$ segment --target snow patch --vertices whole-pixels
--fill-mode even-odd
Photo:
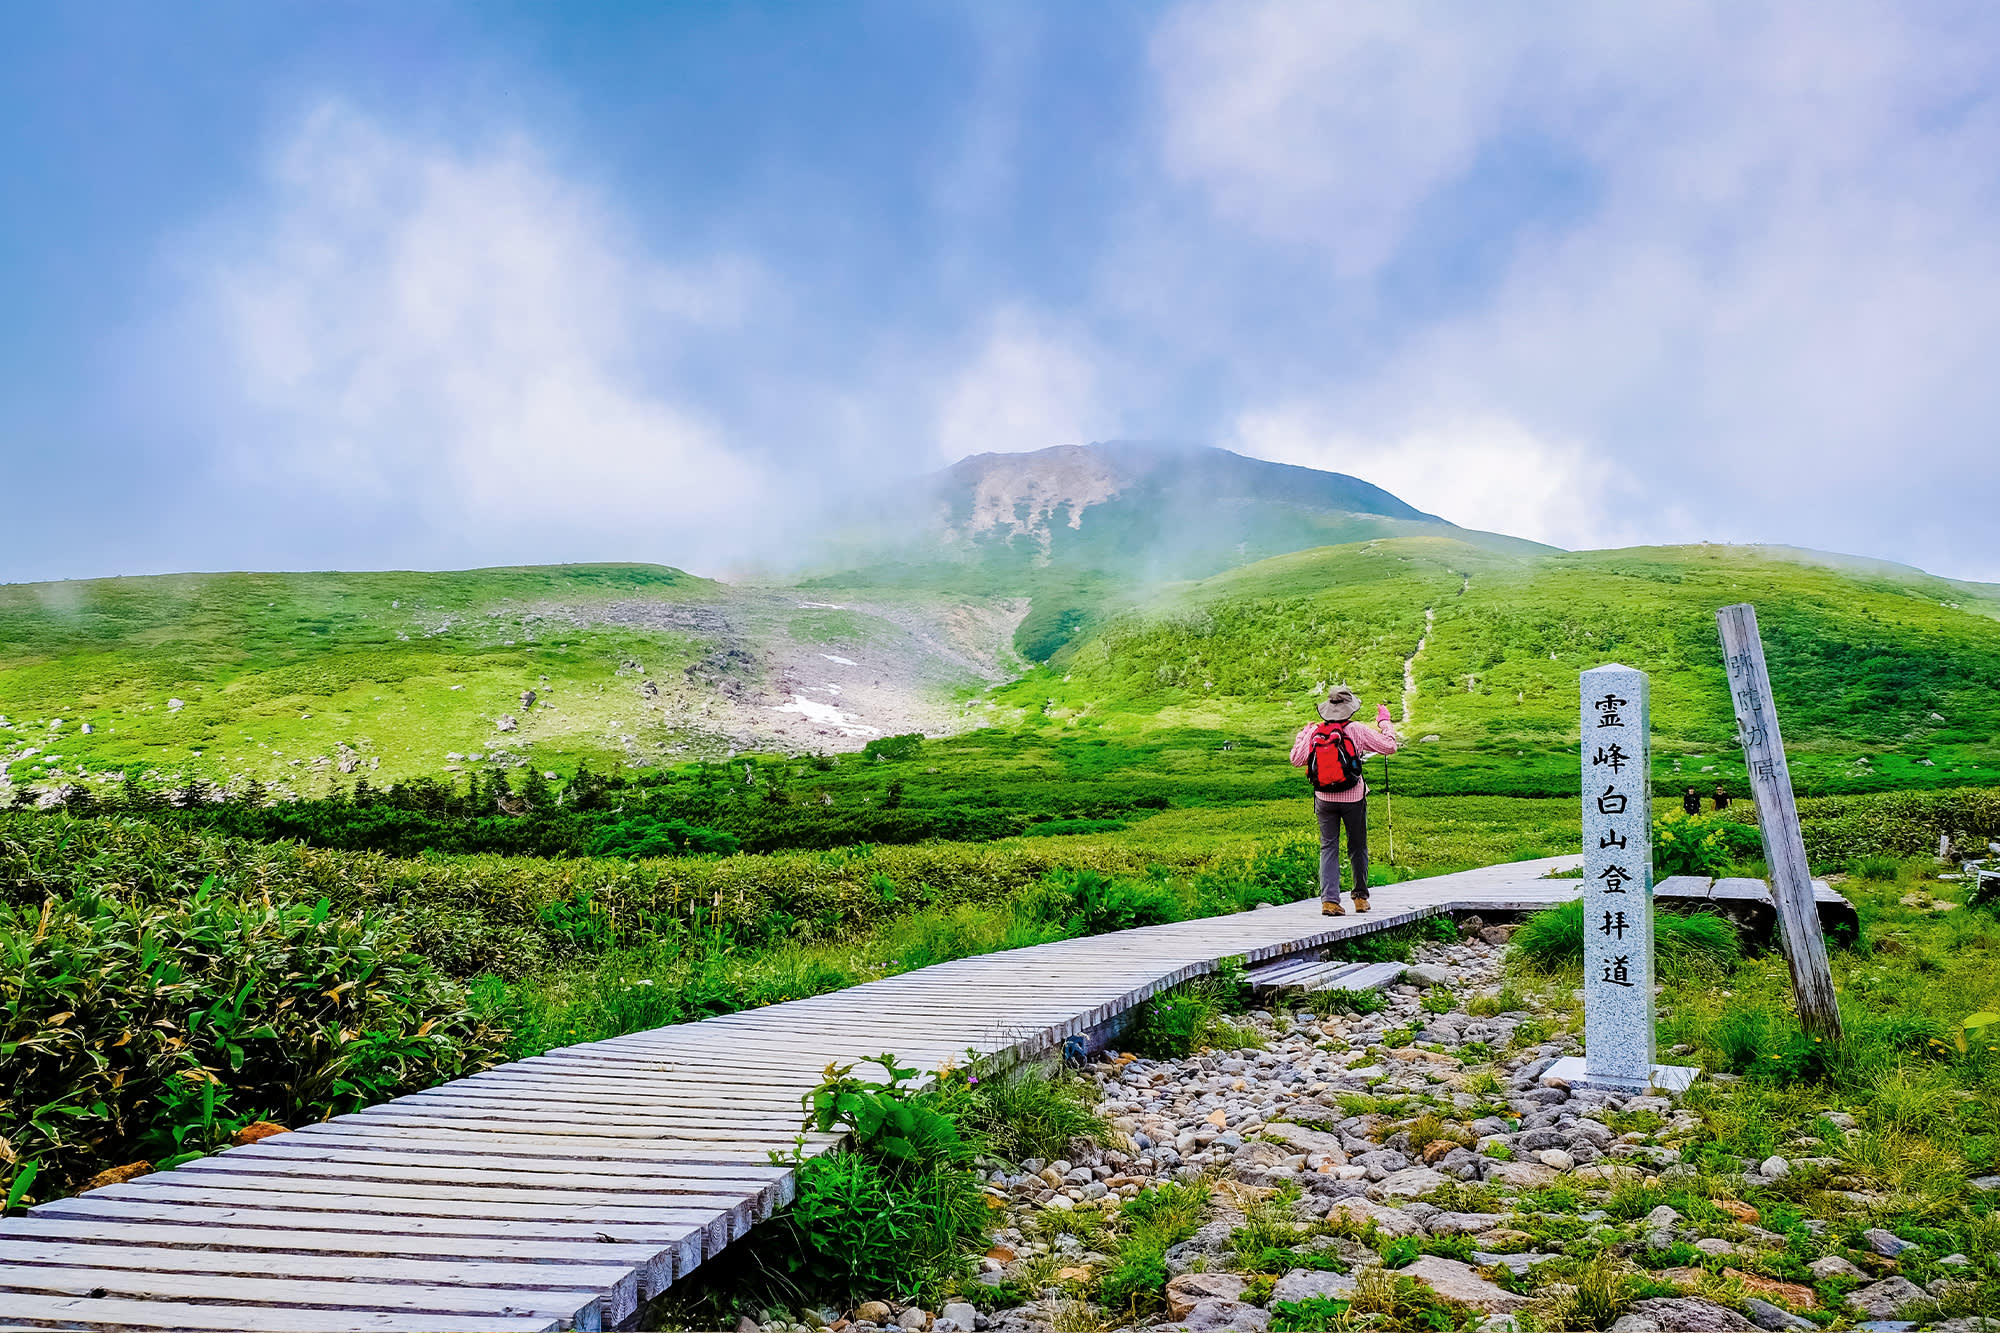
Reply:
[[[795,713],[808,721],[837,728],[843,735],[852,737],[878,735],[879,730],[856,722],[834,705],[808,699],[796,693],[792,704],[771,706],[773,711]]]

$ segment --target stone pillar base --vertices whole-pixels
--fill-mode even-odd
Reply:
[[[1652,1068],[1649,1080],[1621,1079],[1587,1074],[1585,1057],[1572,1056],[1559,1059],[1541,1074],[1541,1080],[1559,1079],[1573,1088],[1601,1089],[1640,1094],[1655,1092],[1677,1094],[1686,1090],[1700,1074],[1694,1067],[1657,1065]]]

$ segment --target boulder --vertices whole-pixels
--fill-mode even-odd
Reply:
[[[1253,1305],[1236,1301],[1205,1301],[1198,1304],[1175,1326],[1193,1333],[1213,1333],[1217,1330],[1239,1330],[1243,1333],[1259,1333],[1268,1328],[1271,1318],[1269,1312]]]
[[[1844,1279],[1859,1279],[1867,1277],[1863,1271],[1845,1258],[1837,1255],[1826,1255],[1812,1261],[1807,1265],[1809,1271],[1819,1280]]]
[[[1630,1312],[1652,1321],[1664,1333],[1735,1333],[1739,1330],[1754,1330],[1758,1327],[1736,1311],[1712,1301],[1697,1297],[1644,1298],[1633,1303]]]
[[[1400,1271],[1400,1275],[1421,1281],[1442,1297],[1491,1313],[1510,1313],[1530,1304],[1530,1298],[1510,1292],[1483,1278],[1470,1265],[1433,1255],[1424,1255]]]
[[[1905,1240],[1882,1228],[1870,1228],[1862,1232],[1862,1238],[1875,1253],[1887,1258],[1896,1258],[1906,1251],[1915,1247],[1913,1243]]]
[[[1247,1285],[1247,1279],[1237,1274],[1215,1272],[1211,1273],[1185,1273],[1172,1279],[1167,1285],[1165,1296],[1169,1318],[1177,1320],[1186,1318],[1202,1302],[1234,1302],[1239,1300]]]
[[[1495,1215],[1451,1212],[1441,1212],[1424,1219],[1424,1226],[1433,1235],[1467,1234],[1476,1235],[1487,1232],[1503,1220]]]
[[[1759,1327],[1774,1333],[1783,1333],[1787,1330],[1813,1330],[1818,1327],[1812,1322],[1767,1301],[1754,1297],[1746,1297],[1744,1307],[1751,1321]]]
[[[1297,1269],[1288,1273],[1274,1285],[1271,1301],[1299,1301],[1316,1297],[1343,1298],[1352,1296],[1356,1288],[1355,1279],[1347,1275],[1328,1271]]]
[[[1410,1167],[1391,1174],[1380,1183],[1377,1189],[1384,1199],[1398,1197],[1413,1198],[1430,1193],[1442,1187],[1447,1179],[1441,1172],[1425,1167]]]
[[[1927,1293],[1913,1282],[1900,1276],[1892,1276],[1848,1294],[1846,1301],[1850,1307],[1867,1319],[1888,1320],[1897,1318],[1903,1308],[1910,1303],[1928,1299]]]
[[[1396,1238],[1422,1234],[1422,1224],[1415,1218],[1397,1209],[1360,1198],[1339,1199],[1332,1204],[1327,1215],[1330,1221],[1339,1216],[1347,1216],[1358,1222],[1374,1221],[1382,1232]]]
[[[1407,982],[1413,982],[1425,988],[1448,985],[1451,979],[1449,972],[1443,967],[1433,964],[1417,964],[1406,969],[1402,978]]]
[[[852,1319],[856,1322],[884,1325],[890,1322],[894,1316],[894,1311],[887,1303],[879,1301],[869,1301],[857,1306],[852,1313]]]
[[[1333,1159],[1336,1165],[1345,1165],[1348,1159],[1339,1135],[1285,1122],[1276,1122],[1265,1125],[1263,1131],[1266,1136],[1280,1140],[1296,1153],[1323,1154]]]
[[[939,1319],[949,1321],[962,1330],[974,1330],[978,1315],[976,1307],[966,1302],[947,1302],[940,1307]]]
[[[1522,1189],[1535,1189],[1545,1187],[1558,1179],[1559,1173],[1550,1167],[1538,1162],[1513,1161],[1492,1163],[1485,1175],[1485,1181]]]

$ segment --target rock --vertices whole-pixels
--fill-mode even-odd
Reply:
[[[761,1326],[748,1316],[740,1316],[735,1329],[735,1333],[761,1333]]]
[[[930,1322],[930,1317],[928,1313],[916,1307],[910,1307],[900,1312],[895,1319],[896,1326],[911,1331],[926,1329]]]
[[[1516,927],[1509,925],[1498,925],[1481,928],[1478,933],[1480,939],[1490,945],[1500,946],[1509,943]]]
[[[1441,1296],[1490,1313],[1510,1313],[1529,1304],[1531,1298],[1510,1292],[1483,1278],[1469,1265],[1432,1255],[1425,1255],[1399,1271],[1400,1275],[1421,1281]]]
[[[1971,1178],[1968,1182],[1971,1188],[1982,1191],[2000,1191],[2000,1175],[1989,1175]]]
[[[1202,1302],[1234,1302],[1239,1300],[1247,1285],[1247,1279],[1236,1274],[1216,1272],[1185,1273],[1172,1279],[1166,1286],[1166,1301],[1169,1318],[1177,1320],[1185,1318]]]
[[[1862,1233],[1862,1238],[1875,1253],[1887,1258],[1896,1258],[1908,1249],[1916,1248],[1912,1242],[1906,1241],[1886,1230],[1879,1228],[1869,1228]]]
[[[1327,1216],[1330,1221],[1337,1216],[1351,1217],[1357,1222],[1374,1221],[1381,1231],[1394,1237],[1402,1237],[1420,1234],[1423,1228],[1418,1220],[1395,1208],[1357,1198],[1339,1199],[1331,1206]]]
[[[1537,1189],[1553,1183],[1560,1173],[1540,1162],[1509,1162],[1496,1162],[1489,1167],[1484,1178],[1489,1183],[1496,1183],[1520,1189]]]
[[[1774,1155],[1765,1159],[1759,1167],[1760,1174],[1769,1179],[1779,1179],[1790,1172],[1790,1163],[1781,1156]]]
[[[939,1319],[949,1321],[961,1330],[974,1330],[978,1316],[977,1308],[966,1302],[948,1302],[941,1306],[939,1313]]]
[[[1913,1302],[1928,1299],[1924,1290],[1913,1282],[1900,1276],[1892,1276],[1850,1293],[1845,1299],[1848,1306],[1867,1318],[1883,1320],[1896,1318],[1905,1306]]]
[[[1717,1237],[1704,1237],[1694,1242],[1694,1248],[1704,1254],[1715,1256],[1730,1255],[1736,1253],[1737,1247],[1731,1242]]]
[[[1812,1308],[1818,1305],[1818,1293],[1814,1288],[1800,1284],[1786,1282],[1745,1272],[1735,1268],[1724,1268],[1724,1275],[1739,1280],[1747,1294],[1761,1298],[1782,1301],[1793,1307]]]
[[[1538,1155],[1538,1160],[1546,1166],[1558,1172],[1567,1171],[1575,1166],[1575,1159],[1570,1153],[1562,1149],[1552,1148],[1541,1151]]]
[[[1345,1165],[1348,1159],[1339,1135],[1286,1122],[1275,1122],[1265,1125],[1262,1132],[1266,1135],[1281,1141],[1296,1153],[1323,1154],[1333,1158],[1336,1165]]]
[[[1713,1200],[1715,1206],[1736,1221],[1745,1224],[1754,1224],[1760,1220],[1760,1213],[1755,1207],[1738,1200]]]
[[[1843,1279],[1856,1279],[1865,1278],[1866,1274],[1859,1268],[1843,1257],[1836,1255],[1827,1255],[1812,1261],[1807,1266],[1809,1271],[1819,1280]]]
[[[1939,1266],[1945,1266],[1957,1268],[1970,1267],[1970,1259],[1961,1252],[1946,1256],[1938,1261]]]
[[[1403,1197],[1412,1198],[1433,1192],[1444,1185],[1447,1178],[1438,1171],[1423,1167],[1411,1167],[1394,1173],[1382,1181],[1378,1187],[1383,1198]]]
[[[1738,1330],[1754,1330],[1757,1326],[1737,1312],[1715,1302],[1697,1297],[1644,1298],[1634,1302],[1631,1311],[1653,1321],[1656,1327],[1666,1333],[1733,1333]]]
[[[242,1146],[258,1142],[276,1135],[289,1132],[286,1126],[268,1121],[257,1121],[237,1131],[231,1141],[234,1146]]]
[[[502,715],[495,723],[496,730],[503,732],[513,732],[517,730],[517,719],[511,715]]]
[[[1241,1330],[1247,1333],[1259,1333],[1268,1328],[1271,1318],[1267,1311],[1246,1303],[1234,1301],[1207,1301],[1197,1304],[1177,1325],[1194,1333],[1211,1333],[1215,1330]]]
[[[894,1311],[887,1303],[879,1301],[869,1301],[857,1306],[851,1316],[854,1321],[879,1325],[884,1325],[890,1322],[894,1315]]]
[[[1744,1303],[1745,1309],[1751,1321],[1760,1328],[1777,1333],[1784,1330],[1813,1330],[1818,1327],[1809,1320],[1793,1314],[1767,1301],[1749,1296]]]
[[[1646,1227],[1651,1230],[1670,1229],[1681,1220],[1680,1214],[1669,1206],[1662,1204],[1654,1208],[1644,1219]]]
[[[1445,968],[1432,964],[1417,964],[1406,969],[1402,978],[1407,982],[1413,982],[1425,988],[1448,985],[1451,979],[1449,972]]]
[[[99,1172],[84,1183],[78,1192],[86,1192],[122,1183],[152,1173],[153,1167],[150,1161],[139,1161]]]
[[[1288,1273],[1274,1285],[1271,1301],[1299,1301],[1316,1297],[1343,1298],[1352,1296],[1356,1287],[1355,1279],[1343,1274],[1326,1271],[1298,1269]]]
[[[1558,1255],[1531,1251],[1508,1254],[1500,1254],[1475,1250],[1473,1256],[1475,1263],[1482,1267],[1505,1267],[1517,1276],[1525,1276],[1534,1266],[1562,1257]]]
[[[1618,1318],[1610,1326],[1610,1333],[1659,1333],[1661,1326],[1653,1320],[1641,1315],[1628,1314]]]
[[[1449,1212],[1441,1212],[1423,1219],[1423,1226],[1433,1235],[1469,1234],[1476,1235],[1489,1231],[1500,1219],[1493,1215]]]

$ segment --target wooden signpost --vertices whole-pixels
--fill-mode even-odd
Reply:
[[[1749,603],[1722,607],[1717,614],[1725,665],[1750,783],[1758,812],[1758,825],[1770,877],[1782,945],[1791,970],[1797,1011],[1804,1031],[1826,1041],[1840,1041],[1843,1031],[1755,612]]]

